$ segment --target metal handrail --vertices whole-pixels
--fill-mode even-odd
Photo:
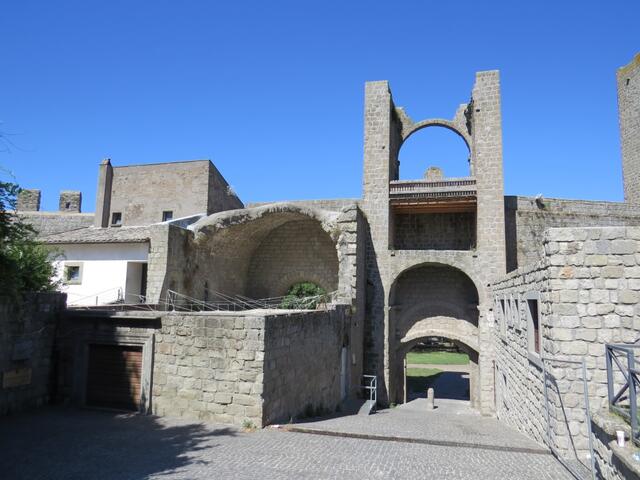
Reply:
[[[638,388],[640,388],[640,370],[635,368],[635,350],[640,348],[640,344],[605,344],[607,376],[608,402],[610,411],[618,414],[631,424],[631,439],[636,445],[640,446],[640,433],[638,430],[638,407],[637,402]],[[624,380],[620,388],[616,390],[615,385],[614,373],[620,373]],[[627,409],[623,404],[627,399],[629,404]],[[618,368],[614,371],[614,365]]]
[[[377,375],[363,375],[366,382],[368,378],[369,384],[362,387],[369,392],[369,401],[373,403],[374,405],[377,404]]]

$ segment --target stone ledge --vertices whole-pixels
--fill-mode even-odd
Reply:
[[[594,433],[612,453],[611,462],[613,467],[624,479],[640,479],[640,462],[633,459],[633,454],[640,451],[639,449],[634,446],[630,440],[631,432],[630,426],[620,417],[604,409],[592,413],[592,422]],[[616,439],[616,430],[624,430],[627,442],[624,447],[618,447]]]

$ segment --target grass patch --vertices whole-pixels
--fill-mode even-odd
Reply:
[[[465,365],[469,363],[469,359],[467,354],[463,353],[440,351],[434,352],[409,352],[407,355],[407,364],[424,364],[447,365]]]
[[[442,371],[438,369],[426,368],[407,368],[406,372],[407,378],[407,387],[410,392],[423,392],[432,385],[437,377]]]

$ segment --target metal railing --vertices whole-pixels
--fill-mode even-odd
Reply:
[[[564,359],[549,357],[542,354],[541,361],[543,376],[543,390],[545,413],[546,425],[547,443],[552,453],[560,462],[575,478],[579,479],[583,477],[577,468],[580,465],[588,469],[592,480],[596,480],[596,472],[595,457],[591,424],[591,415],[587,377],[586,361],[583,356],[581,360]],[[552,428],[550,416],[550,408],[548,382],[553,380],[553,376],[549,371],[550,364],[562,364],[579,366],[581,371],[585,416],[585,420],[587,428],[589,451],[589,466],[584,465],[576,455],[576,459],[579,465],[574,465],[565,459],[556,448],[552,436]],[[571,435],[570,430],[566,434]]]
[[[390,181],[390,193],[392,196],[401,195],[399,196],[421,194],[427,196],[437,196],[441,195],[452,196],[475,195],[476,191],[476,180],[472,178],[457,178],[453,179],[447,179],[435,181],[431,180],[403,181]]]
[[[337,295],[336,291],[318,295],[303,297],[285,296],[257,299],[253,299],[240,295],[227,295],[220,292],[209,291],[209,296],[213,299],[205,301],[197,299],[172,290],[167,290],[163,303],[168,311],[242,311],[256,309],[282,309],[315,310],[319,308],[326,310],[328,305],[334,302]]]
[[[640,370],[635,368],[635,351],[640,348],[640,344],[605,344],[606,357],[607,379],[609,410],[620,415],[630,423],[631,429],[631,440],[640,447],[640,433],[638,429],[638,421],[637,390],[640,385]],[[616,373],[622,382],[616,380]],[[621,384],[620,388],[616,389],[616,384]]]
[[[365,381],[365,385],[363,385],[363,389],[365,389],[368,393],[369,398],[368,400],[372,405],[374,409],[377,402],[377,375],[362,375]]]

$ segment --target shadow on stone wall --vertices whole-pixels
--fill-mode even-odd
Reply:
[[[152,416],[57,408],[48,408],[26,415],[6,417],[0,425],[0,463],[2,467],[2,477],[17,480],[40,478],[89,479],[144,479],[153,476],[172,473],[194,464],[207,465],[207,460],[198,451],[219,447],[219,438],[237,435],[237,431],[231,428],[174,420],[169,421]]]

